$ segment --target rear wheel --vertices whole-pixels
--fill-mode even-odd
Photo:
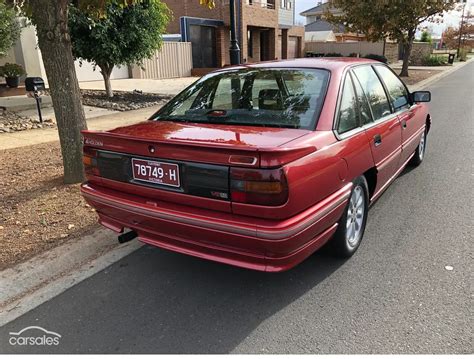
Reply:
[[[415,166],[417,166],[421,164],[424,158],[425,153],[426,149],[426,128],[425,130],[422,134],[419,144],[416,150],[415,149],[415,153],[410,162],[410,165]]]
[[[349,201],[341,218],[337,229],[333,239],[331,240],[331,244],[334,254],[340,257],[347,258],[353,255],[360,245],[365,229],[368,211],[369,198],[368,193],[368,188],[366,180],[364,176],[360,176],[353,181],[353,186]]]

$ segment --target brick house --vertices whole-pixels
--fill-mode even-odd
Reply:
[[[269,60],[302,57],[304,45],[304,27],[294,25],[295,12],[294,7],[294,0],[245,0],[236,2],[236,23],[237,37],[241,51],[241,61],[245,63]],[[163,0],[173,12],[174,18],[167,27],[168,34],[180,34],[182,41],[192,42],[193,64],[194,69],[207,69],[225,66],[230,63],[229,53],[230,37],[229,0],[217,0],[215,9],[211,9],[201,6],[197,0],[185,0],[179,1]]]
[[[364,41],[366,37],[361,34],[359,34],[348,32],[343,24],[332,24],[325,20],[325,16],[326,12],[330,12],[333,16],[338,16],[342,15],[342,10],[333,7],[327,2],[319,2],[316,6],[302,12],[300,15],[306,17],[305,34],[305,38],[307,42],[316,41],[332,41],[341,42]]]

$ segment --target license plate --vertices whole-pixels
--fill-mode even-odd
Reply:
[[[179,166],[175,164],[139,159],[132,159],[133,179],[158,184],[175,187],[180,187]]]

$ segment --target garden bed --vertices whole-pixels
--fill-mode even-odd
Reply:
[[[8,133],[27,130],[33,129],[46,128],[52,128],[56,126],[54,120],[50,118],[45,119],[43,123],[40,123],[39,119],[22,116],[18,115],[17,113],[6,110],[0,109],[0,133]]]
[[[133,91],[129,92],[123,91],[114,91],[114,96],[111,98],[107,97],[105,91],[101,90],[81,90],[83,99],[83,105],[98,107],[111,110],[122,111],[136,110],[137,109],[145,108],[157,105],[163,105],[172,97],[168,95],[145,93],[139,91]]]
[[[91,232],[98,227],[95,211],[88,206],[80,194],[79,185],[64,185],[62,181],[63,170],[59,142],[52,142],[39,145],[0,151],[0,171],[1,175],[0,188],[1,197],[0,206],[0,270],[30,258],[35,255],[58,245],[70,239],[79,239],[85,234]]]
[[[441,70],[409,70],[409,77],[401,77],[402,80],[408,85],[413,85],[424,80],[429,78],[443,71]],[[394,72],[398,73],[401,71],[397,68]]]

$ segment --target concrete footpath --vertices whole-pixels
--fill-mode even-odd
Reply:
[[[200,77],[181,77],[183,78],[162,79],[158,80],[154,79],[121,79],[111,80],[112,88],[116,91],[129,91],[138,90],[146,93],[165,94],[169,94],[173,95],[177,94],[192,83],[196,81]],[[104,90],[104,83],[103,79],[98,81],[82,82],[80,84],[81,89]]]

